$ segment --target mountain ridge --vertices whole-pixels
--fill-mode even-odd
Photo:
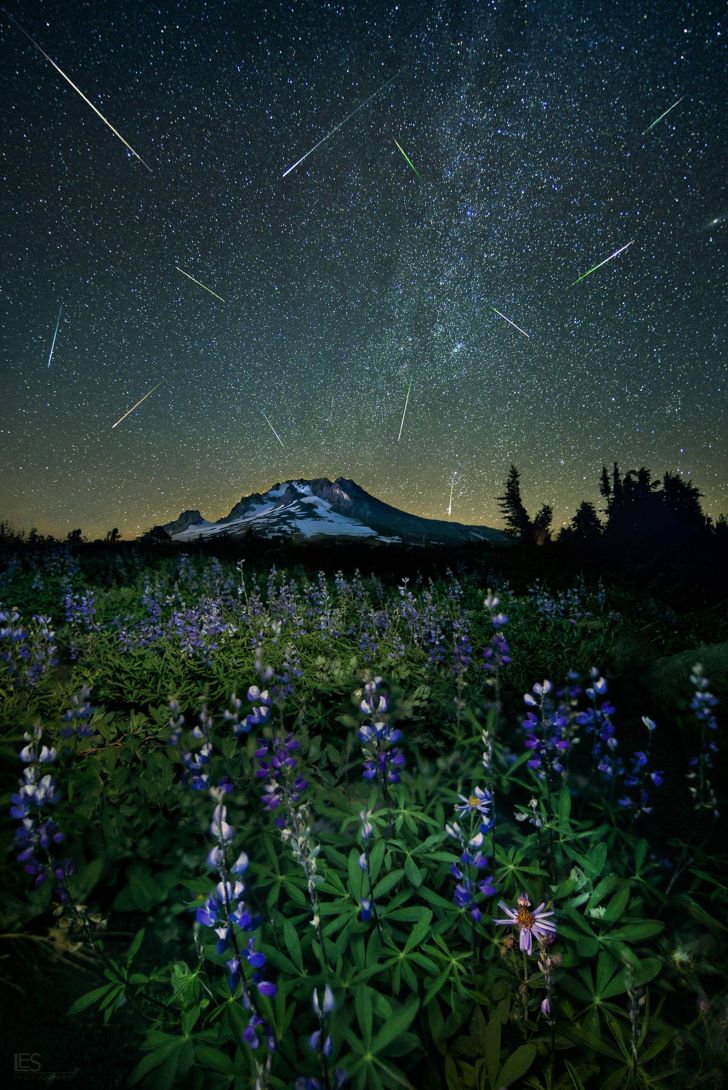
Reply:
[[[175,519],[149,532],[178,542],[208,540],[225,535],[232,539],[252,536],[267,539],[313,542],[324,540],[355,540],[379,544],[460,545],[478,541],[495,545],[508,545],[512,540],[503,531],[484,526],[474,526],[456,522],[424,518],[399,509],[371,495],[350,478],[338,477],[333,481],[327,478],[295,479],[278,482],[262,493],[256,492],[241,497],[228,514],[214,521],[206,520],[198,509],[185,510]]]

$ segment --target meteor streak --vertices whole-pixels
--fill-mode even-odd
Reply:
[[[419,178],[421,178],[421,176],[409,157],[401,146],[395,138],[393,138],[395,144],[405,159],[408,164]]]
[[[333,135],[357,113],[362,109],[383,90],[393,82],[396,76],[393,77],[376,90],[372,95],[359,105],[321,139],[298,160],[284,171],[282,177],[286,177],[290,173],[299,165],[311,154]]]
[[[155,386],[127,411],[116,423],[112,425],[112,429],[117,426],[137,408],[154,392],[162,385],[162,381]]]
[[[674,103],[648,126],[648,127],[641,135],[645,135],[653,128],[684,99],[684,95]]]
[[[498,315],[515,328],[519,332],[527,338],[530,339],[530,335],[523,330],[496,308],[492,307],[491,309]]]
[[[261,411],[261,414],[264,418],[266,422],[271,429],[274,435],[281,446],[284,447],[284,445],[280,437],[265,413]]]
[[[187,277],[199,286],[221,301],[226,302],[218,294],[198,280],[190,274],[181,269],[179,266],[174,266],[178,271]]]
[[[456,477],[454,474],[451,480],[450,495],[449,499],[448,512],[448,517],[451,517],[452,513],[452,503],[454,487]]]
[[[580,276],[577,280],[573,282],[571,286],[577,284],[583,280],[605,264],[620,254],[633,244],[634,240],[631,240],[613,254]]]
[[[398,436],[398,442],[400,441],[402,432],[409,399],[412,386],[413,379],[411,377],[408,388],[403,412]]]
[[[60,323],[63,305],[61,304],[50,349],[48,360],[48,367],[50,367],[53,355],[58,331]]]
[[[40,53],[93,110],[124,145],[142,164],[149,172],[153,171],[135,150],[103,115],[78,87],[63,71],[59,66],[42,48],[28,32],[15,20],[13,16],[8,14],[8,16],[20,31]]]

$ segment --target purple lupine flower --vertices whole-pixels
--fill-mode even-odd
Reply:
[[[496,888],[491,877],[482,873],[488,865],[488,860],[483,854],[484,835],[492,826],[488,813],[491,797],[489,792],[476,788],[474,793],[468,798],[460,796],[465,802],[455,808],[457,813],[463,816],[470,815],[470,829],[465,832],[457,822],[445,825],[446,834],[458,843],[460,854],[458,863],[451,863],[450,872],[456,881],[453,898],[458,908],[468,909],[473,923],[481,919],[482,912],[477,902],[478,895],[488,897],[495,895]]]
[[[693,798],[695,808],[711,810],[715,817],[719,816],[716,794],[708,774],[714,764],[713,760],[718,751],[718,745],[715,739],[718,728],[717,719],[713,710],[718,704],[717,698],[709,691],[710,681],[705,677],[702,664],[696,664],[693,668],[690,678],[695,690],[690,706],[699,725],[700,731],[700,749],[697,755],[690,758],[688,764],[690,770],[687,775],[689,790]]]
[[[592,755],[596,763],[596,769],[605,779],[613,780],[623,772],[623,762],[617,754],[618,742],[611,718],[616,710],[610,701],[601,699],[608,693],[607,683],[596,668],[591,669],[592,684],[585,691],[591,702],[591,707],[575,715],[575,723],[585,728],[585,733],[594,736]]]
[[[401,731],[391,726],[388,720],[388,695],[378,691],[382,681],[381,676],[367,680],[364,686],[364,695],[359,704],[360,713],[366,718],[358,730],[358,738],[362,744],[362,754],[364,758],[363,778],[367,780],[377,779],[384,790],[388,784],[400,783],[400,772],[406,763],[404,755],[399,747],[393,745],[401,738]]]
[[[212,930],[217,937],[216,950],[220,955],[232,948],[232,956],[226,960],[227,979],[233,995],[240,985],[242,1006],[253,1014],[241,1037],[250,1047],[257,1048],[259,1044],[259,1028],[267,1036],[269,1052],[275,1047],[275,1041],[256,1010],[243,964],[248,966],[251,981],[259,995],[269,998],[276,996],[277,986],[264,977],[262,971],[266,963],[265,955],[255,947],[255,937],[251,934],[261,922],[253,916],[244,900],[245,886],[240,876],[248,869],[248,858],[245,852],[238,853],[234,863],[232,847],[236,830],[227,822],[227,809],[221,801],[225,792],[214,787],[209,792],[215,802],[209,831],[215,843],[208,856],[208,864],[218,870],[219,880],[207,899],[196,911],[196,923]],[[242,947],[240,937],[246,934],[250,936],[246,945]]]
[[[463,620],[455,618],[452,622],[453,642],[453,673],[456,679],[462,679],[472,662],[473,649],[470,637]]]
[[[4,672],[9,675],[14,688],[20,689],[26,686],[36,686],[58,662],[55,634],[50,626],[50,619],[41,615],[34,615],[29,623],[22,622],[21,613],[16,609],[0,612],[0,677]]]
[[[290,734],[285,737],[275,736],[270,740],[259,739],[255,756],[260,766],[254,775],[258,778],[267,780],[262,800],[266,809],[277,813],[273,823],[280,829],[282,841],[290,850],[294,860],[302,867],[306,880],[307,890],[312,910],[312,922],[326,962],[326,953],[321,927],[317,886],[323,879],[318,870],[318,858],[321,848],[311,833],[311,819],[306,802],[301,797],[309,783],[297,770],[296,754],[300,748],[299,741]]]
[[[296,1078],[294,1085],[294,1090],[323,1090],[326,1084],[321,1080],[315,1077],[309,1076],[300,1076]],[[349,1080],[348,1072],[338,1067],[333,1071],[334,1079],[334,1090],[340,1090]]]
[[[631,768],[624,778],[624,785],[628,792],[621,798],[617,800],[617,804],[624,809],[633,809],[636,817],[642,814],[648,815],[652,812],[651,795],[651,787],[661,787],[663,780],[663,773],[659,770],[648,771],[653,734],[657,726],[649,717],[643,716],[642,721],[648,732],[648,744],[647,751],[636,751],[633,755]]]
[[[299,678],[303,676],[300,657],[297,648],[292,644],[288,644],[285,649],[283,662],[280,673],[275,677],[275,683],[272,687],[272,694],[276,704],[281,704],[288,700],[294,691],[295,685]]]
[[[50,875],[56,879],[55,896],[62,905],[70,901],[65,879],[75,872],[73,860],[58,861],[54,855],[54,848],[64,842],[65,838],[57,823],[43,813],[44,807],[54,805],[60,800],[61,795],[51,771],[46,770],[56,761],[56,749],[42,744],[42,727],[36,723],[31,733],[24,733],[25,745],[19,755],[25,766],[19,790],[11,796],[10,815],[20,822],[15,834],[18,862],[22,863],[24,871],[33,877],[35,886],[41,886]]]
[[[233,728],[236,734],[249,733],[253,728],[257,729],[265,724],[269,718],[272,701],[269,690],[262,690],[256,685],[251,685],[248,689],[246,696],[249,703],[253,705],[248,715]]]
[[[329,1015],[335,1010],[336,1004],[331,987],[327,984],[320,1000],[316,989],[313,990],[312,1005],[318,1020],[318,1028],[309,1036],[309,1047],[319,1054],[324,1086],[329,1086],[328,1062],[333,1050],[333,1040],[329,1030]]]
[[[95,625],[96,606],[93,591],[89,590],[83,593],[77,593],[70,591],[65,594],[63,602],[66,622],[72,625],[77,625],[90,629]]]
[[[544,779],[549,772],[564,773],[564,767],[562,758],[571,745],[568,737],[569,715],[567,709],[561,704],[555,707],[548,695],[553,687],[550,681],[546,680],[542,683],[535,683],[531,693],[525,694],[523,698],[529,709],[538,708],[538,715],[530,709],[522,723],[526,736],[524,745],[531,755],[526,765],[533,770],[539,779]]]
[[[259,766],[255,773],[256,778],[267,780],[262,800],[267,809],[273,811],[278,809],[284,802],[295,806],[308,786],[308,781],[300,775],[294,775],[297,765],[295,754],[300,748],[300,742],[290,733],[285,738],[277,735],[269,740],[260,738],[255,753]],[[279,828],[284,828],[287,819],[287,815],[279,815],[275,820]]]
[[[516,908],[511,909],[503,902],[499,902],[499,906],[506,914],[506,918],[494,919],[495,925],[515,927],[519,930],[519,948],[528,955],[532,954],[534,936],[539,944],[548,944],[554,940],[557,930],[556,925],[549,917],[553,916],[553,910],[544,911],[546,902],[541,903],[535,910],[531,911],[531,903],[526,894],[522,893],[518,898]]]
[[[168,745],[175,747],[178,745],[180,740],[185,721],[185,717],[181,712],[180,704],[176,698],[169,699],[169,707],[171,712],[171,716],[167,724],[169,728]]]
[[[187,771],[185,778],[193,790],[200,790],[207,789],[211,783],[208,768],[213,752],[212,743],[206,742],[195,752],[188,751],[181,754],[181,761]]]
[[[509,622],[508,617],[498,610],[499,599],[489,590],[483,604],[489,614],[493,632],[489,645],[483,649],[483,664],[487,677],[488,684],[498,687],[499,671],[505,666],[510,664],[512,660],[509,646],[505,637],[501,631]]]
[[[74,693],[71,697],[71,705],[62,716],[63,721],[68,724],[60,730],[61,736],[68,738],[75,734],[79,737],[89,737],[94,733],[89,721],[94,711],[89,700],[92,687],[83,685],[78,693]]]

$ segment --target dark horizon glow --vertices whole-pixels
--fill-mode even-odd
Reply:
[[[280,0],[241,7],[230,0],[164,0],[154,7],[48,0],[33,11],[16,0],[0,18],[5,113],[0,434],[0,519],[60,536],[79,526],[92,538],[115,526],[128,538],[193,508],[216,520],[244,496],[288,479],[349,477],[377,498],[417,515],[502,527],[498,503],[512,462],[520,469],[525,506],[553,505],[555,528],[568,521],[584,498],[602,507],[597,485],[602,464],[682,473],[704,493],[703,509],[714,517],[728,510],[728,179],[725,167],[728,28],[718,6],[669,3],[431,2]],[[120,413],[163,375],[163,385],[115,428]],[[139,149],[111,137],[107,116]]]

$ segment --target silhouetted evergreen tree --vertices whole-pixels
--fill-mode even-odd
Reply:
[[[586,545],[592,545],[598,541],[601,536],[603,528],[594,505],[587,501],[583,501],[573,517],[569,528],[574,541]]]
[[[691,481],[685,481],[677,474],[667,472],[663,478],[662,499],[667,510],[685,529],[700,532],[706,528],[706,520],[699,502],[703,495]]]
[[[617,462],[614,462],[613,467],[612,496],[612,504],[618,507],[621,506],[623,498],[623,485]]]
[[[605,514],[609,513],[611,503],[612,489],[608,471],[606,465],[603,465],[601,475],[599,487],[600,494],[606,499],[606,507],[603,509]]]
[[[603,466],[599,491],[606,497],[608,519],[604,538],[609,546],[620,550],[636,546],[663,553],[674,547],[709,536],[710,528],[700,505],[701,492],[689,481],[685,481],[677,474],[667,472],[660,483],[645,466],[630,470],[622,477],[615,462],[611,483]]]
[[[534,543],[538,545],[542,545],[551,541],[551,526],[553,514],[552,506],[544,504],[539,511],[533,520],[531,533]]]
[[[522,540],[530,542],[533,538],[533,526],[521,497],[520,488],[520,473],[512,463],[506,484],[504,494],[497,499],[507,527],[506,532],[513,536],[520,535]]]

